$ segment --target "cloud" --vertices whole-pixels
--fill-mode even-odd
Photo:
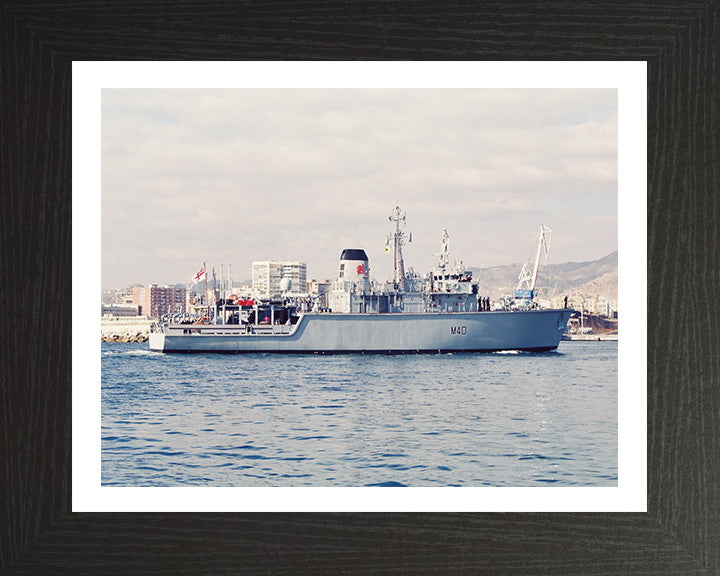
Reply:
[[[233,270],[248,277],[252,260],[289,258],[308,261],[310,277],[334,276],[338,254],[345,246],[364,247],[378,262],[374,272],[381,272],[388,215],[397,199],[406,210],[414,242],[406,251],[417,259],[416,270],[431,265],[442,227],[448,227],[453,248],[470,252],[463,260],[472,265],[490,265],[522,260],[541,217],[552,227],[559,221],[568,233],[554,236],[560,255],[581,260],[617,249],[617,92],[611,90],[116,90],[103,90],[102,145],[103,286],[115,288],[134,281],[183,282],[200,260],[233,262]],[[590,209],[603,226],[589,226],[580,214]]]

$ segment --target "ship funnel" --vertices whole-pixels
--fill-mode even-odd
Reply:
[[[342,282],[347,282],[364,289],[369,289],[369,263],[367,255],[363,249],[346,249],[342,251],[340,259],[340,266],[338,279]]]

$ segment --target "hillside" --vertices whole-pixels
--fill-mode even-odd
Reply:
[[[550,297],[568,293],[591,295],[598,294],[606,299],[616,300],[618,280],[618,251],[597,260],[581,262],[570,262],[559,264],[540,265],[537,287],[541,297]],[[480,292],[495,298],[503,294],[510,294],[515,290],[519,273],[522,267],[521,263],[485,268],[471,268],[474,278],[479,279]]]

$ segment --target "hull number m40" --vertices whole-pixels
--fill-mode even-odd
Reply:
[[[466,335],[467,333],[467,326],[462,325],[464,326],[455,326],[450,328],[451,335]]]

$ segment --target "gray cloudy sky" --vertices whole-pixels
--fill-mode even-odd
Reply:
[[[470,266],[490,266],[526,260],[542,222],[552,229],[551,262],[597,259],[617,249],[617,91],[613,89],[534,90],[384,89],[193,90],[103,89],[102,98],[102,288],[119,288],[132,283],[187,283],[205,260],[219,272],[221,263],[231,263],[235,281],[249,279],[252,260],[300,260],[308,263],[308,278],[334,278],[341,249],[363,247],[369,255],[372,277],[382,281],[392,275],[392,258],[383,251],[390,228],[388,218],[397,200],[407,213],[407,228],[414,240],[405,250],[406,264],[423,273],[433,265],[444,226],[449,231],[451,256]]]

